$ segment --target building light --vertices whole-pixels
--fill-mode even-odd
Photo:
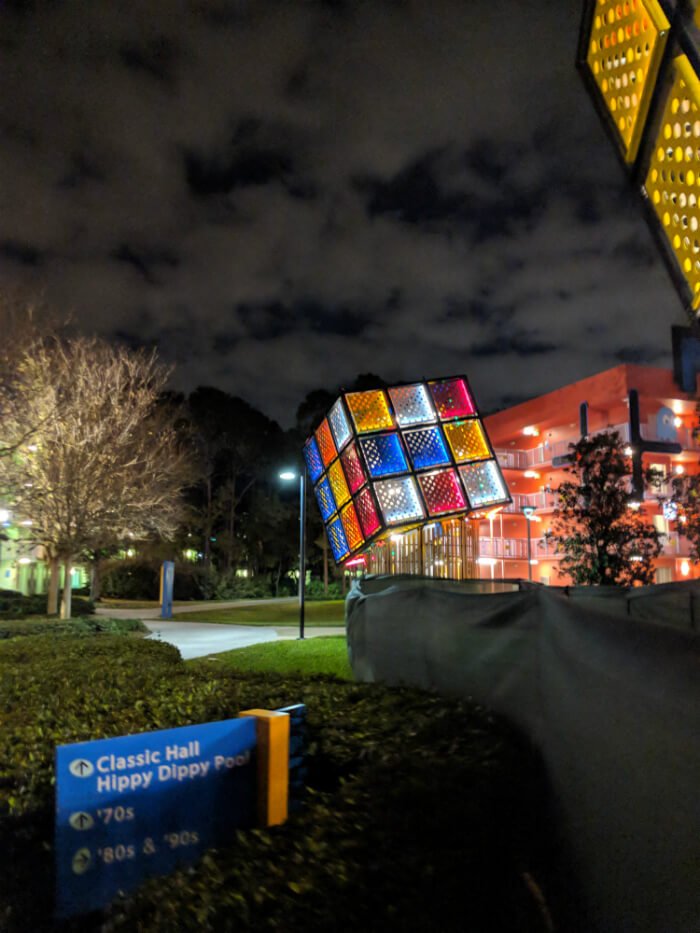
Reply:
[[[644,558],[640,555],[631,555],[630,560],[633,562],[642,562]]]
[[[680,571],[683,576],[688,576],[690,572],[690,566],[688,560],[682,560],[680,567]]]
[[[641,502],[634,500],[632,500],[628,502],[628,508],[632,509],[633,510],[639,510],[641,506]]]
[[[683,465],[679,464],[676,464],[674,468],[674,472],[678,475],[682,475],[685,471]]]
[[[633,455],[633,449],[631,446],[627,445],[624,449],[623,453],[624,452],[625,456],[630,457]]]
[[[398,542],[402,540],[403,536],[404,535],[398,534],[392,534],[391,537],[391,541],[396,542]]]
[[[537,565],[539,564],[539,560],[537,559],[532,559],[529,561],[530,565]]]
[[[358,566],[366,566],[366,560],[364,556],[360,555],[344,563],[344,568],[352,568]]]
[[[477,564],[485,566],[495,566],[497,562],[496,558],[488,557],[479,557],[475,560]]]
[[[675,416],[673,422],[675,427],[677,428],[681,427],[682,423],[682,419],[678,416]]]
[[[534,426],[530,425],[523,428],[523,434],[527,436],[535,436],[533,437],[539,436],[540,432],[538,428]]]
[[[540,478],[540,473],[536,471],[532,470],[526,470],[523,475],[527,478],[531,478],[538,479]]]

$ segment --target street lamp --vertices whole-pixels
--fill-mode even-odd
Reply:
[[[534,506],[522,506],[522,512],[526,518],[527,530],[527,548],[528,570],[528,580],[532,582],[532,568],[531,545],[531,531],[530,524],[533,519],[534,514],[536,510]]]
[[[278,475],[282,481],[292,481],[299,477],[300,512],[299,563],[299,639],[304,639],[305,605],[305,527],[306,501],[306,480],[304,471],[285,470]]]

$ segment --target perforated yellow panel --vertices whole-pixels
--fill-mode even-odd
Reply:
[[[343,505],[350,499],[350,495],[340,460],[338,458],[330,467],[328,471],[328,476],[335,500],[339,508]]]
[[[346,394],[345,398],[355,424],[358,433],[363,433],[393,427],[394,423],[385,392],[377,390]]]
[[[626,0],[619,2],[612,0],[596,0],[587,57],[587,63],[617,129],[626,160],[631,163],[635,158],[670,24],[657,0]]]
[[[474,419],[463,421],[456,421],[443,426],[456,461],[461,462],[487,458],[491,455],[483,430],[479,421]]]
[[[674,59],[674,81],[665,105],[663,117],[649,167],[645,188],[680,268],[691,290],[693,308],[700,307],[700,209],[698,205],[700,194],[700,81],[685,55]]]

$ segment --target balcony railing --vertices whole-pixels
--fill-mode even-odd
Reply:
[[[501,559],[527,560],[527,539],[513,538],[506,538],[482,536],[479,540],[479,556]],[[675,533],[664,535],[662,556],[671,557],[690,557],[690,543],[686,538]],[[531,559],[560,559],[562,555],[557,553],[554,542],[544,537],[533,538],[531,540]]]
[[[513,513],[521,512],[524,507],[528,507],[543,511],[552,510],[557,507],[558,501],[558,496],[550,492],[539,492],[530,494],[512,494],[512,501],[503,511]]]

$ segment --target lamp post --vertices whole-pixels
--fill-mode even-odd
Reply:
[[[534,506],[522,506],[522,512],[526,518],[527,530],[527,549],[528,571],[528,579],[530,583],[532,580],[532,568],[531,545],[531,529],[530,524],[533,519],[533,516],[536,510]]]
[[[299,543],[299,586],[298,590],[299,598],[299,639],[304,639],[305,607],[305,529],[306,503],[306,478],[303,469],[298,473],[293,470],[285,470],[279,474],[279,478],[284,481],[292,481],[299,477],[300,516],[299,521],[300,528]]]

